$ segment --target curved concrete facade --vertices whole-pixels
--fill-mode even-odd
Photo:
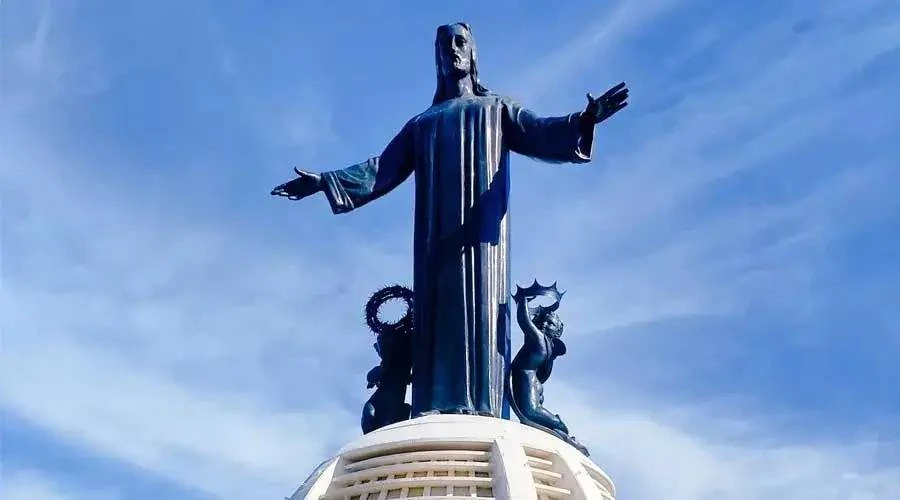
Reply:
[[[322,463],[289,500],[381,500],[398,498],[443,499],[552,500],[613,500],[616,490],[609,477],[596,465],[570,445],[551,435],[512,421],[488,417],[457,415],[434,415],[401,422],[363,436],[344,447],[336,456]]]

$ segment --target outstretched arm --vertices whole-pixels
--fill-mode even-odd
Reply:
[[[503,107],[502,128],[505,145],[512,151],[539,160],[552,163],[586,163],[590,161],[593,142],[593,127],[584,130],[581,125],[580,112],[558,117],[541,117],[532,111],[512,101],[505,101]]]
[[[343,169],[316,174],[295,169],[298,177],[273,189],[271,194],[295,199],[300,199],[319,191],[324,191],[334,213],[346,213],[384,195],[407,179],[414,169],[412,134],[408,123],[388,145],[381,155]]]
[[[540,160],[553,163],[586,163],[591,160],[594,138],[595,125],[607,119],[627,105],[628,90],[623,82],[611,88],[597,99],[588,94],[588,103],[584,111],[558,117],[542,117],[510,100],[504,100],[502,124],[505,144],[512,151]]]
[[[322,178],[325,192],[334,213],[344,213],[359,207],[384,195],[402,183],[414,170],[412,134],[408,123],[388,145],[380,156],[372,158],[364,162],[339,170],[323,173]]]

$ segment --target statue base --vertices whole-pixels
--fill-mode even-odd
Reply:
[[[526,500],[561,499],[614,500],[615,488],[609,477],[577,449],[559,438],[513,421],[472,415],[428,415],[388,426],[358,438],[319,466],[288,500],[353,500],[407,498]]]

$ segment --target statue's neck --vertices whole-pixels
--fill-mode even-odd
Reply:
[[[445,77],[443,83],[444,90],[443,94],[449,99],[474,95],[473,80],[470,75],[466,74],[458,78],[454,77]]]

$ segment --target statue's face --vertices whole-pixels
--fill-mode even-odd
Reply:
[[[471,69],[472,41],[469,33],[462,25],[452,25],[445,34],[439,41],[441,70],[441,74],[445,76],[464,76],[470,73]]]
[[[554,312],[550,312],[545,316],[543,325],[542,326],[542,331],[552,337],[558,338],[562,335],[564,327],[563,323],[558,315]]]

